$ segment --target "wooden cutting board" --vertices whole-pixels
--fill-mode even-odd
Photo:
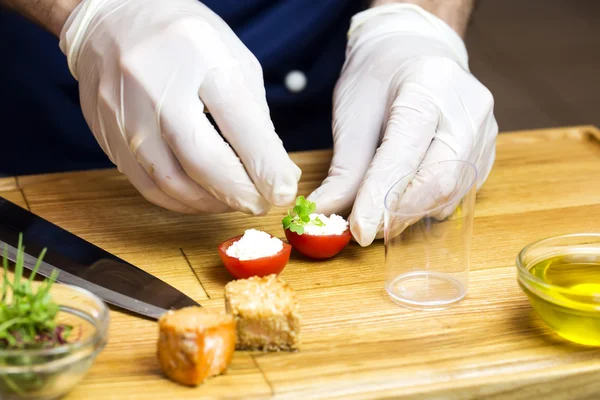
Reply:
[[[514,260],[519,250],[532,241],[552,235],[580,232],[600,231],[600,131],[593,127],[581,127],[500,134],[497,145],[497,160],[490,177],[478,194],[469,293],[464,301],[448,310],[427,312],[404,309],[389,301],[383,286],[383,244],[379,241],[365,249],[353,244],[333,260],[313,263],[294,256],[282,275],[299,293],[303,322],[303,347],[297,354],[237,352],[227,373],[196,388],[184,388],[162,377],[155,358],[157,324],[112,310],[109,343],[83,382],[68,396],[67,400],[243,398],[344,398],[525,399],[538,398],[557,399],[598,398],[600,394],[600,350],[569,344],[552,333],[537,319],[517,284]],[[146,203],[116,170],[96,171],[0,179],[2,195],[170,283],[208,308],[223,309],[223,285],[231,278],[220,263],[216,248],[219,242],[253,227],[284,237],[280,225],[281,208],[262,218],[233,214],[217,216],[187,216],[174,214]],[[292,155],[304,172],[299,194],[309,194],[326,176],[331,152],[319,151]]]

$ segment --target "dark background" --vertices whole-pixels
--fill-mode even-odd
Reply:
[[[466,40],[470,56],[471,71],[492,91],[496,101],[495,114],[501,131],[587,124],[600,125],[600,0],[479,0]]]

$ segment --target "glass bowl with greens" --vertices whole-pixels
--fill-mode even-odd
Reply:
[[[106,344],[109,319],[109,311],[105,304],[97,297],[88,291],[74,286],[55,283],[57,275],[56,271],[50,278],[42,280],[35,279],[36,273],[46,250],[41,253],[33,272],[28,277],[24,277],[22,240],[20,240],[14,269],[9,268],[5,250],[3,261],[3,272],[0,284],[0,400],[19,400],[23,399],[50,400],[61,398],[80,382]]]

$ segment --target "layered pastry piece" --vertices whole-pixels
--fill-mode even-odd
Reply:
[[[174,311],[168,311],[159,320],[159,338],[157,348],[157,354],[160,366],[168,378],[185,385],[195,386],[200,384],[208,378],[221,374],[226,371],[235,350],[236,338],[235,320],[230,314],[212,312],[200,307],[189,307]]]
[[[263,277],[253,277],[229,282],[225,287],[225,303],[227,312],[235,318],[237,327],[237,349],[242,350],[287,351],[298,350],[300,342],[300,319],[298,302],[294,290],[285,282],[273,274]]]

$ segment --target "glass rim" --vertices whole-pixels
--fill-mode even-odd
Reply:
[[[52,348],[32,349],[0,349],[0,356],[4,357],[27,356],[34,356],[43,357],[61,355],[67,353],[71,353],[93,346],[103,341],[107,335],[109,320],[109,310],[106,304],[97,296],[88,290],[74,285],[57,283],[57,287],[61,287],[78,292],[94,302],[98,308],[99,316],[95,320],[93,324],[95,331],[93,334],[81,341],[63,344]],[[57,302],[61,311],[73,314],[73,313],[64,309],[70,306],[62,302]],[[28,368],[28,366],[23,366],[23,368]]]
[[[455,159],[457,160],[446,160],[424,165],[420,165],[417,169],[411,171],[395,181],[387,191],[384,197],[384,207],[385,211],[393,215],[398,216],[413,217],[421,215],[426,215],[441,210],[449,204],[455,201],[457,197],[463,198],[473,187],[476,184],[479,172],[474,163],[468,161]],[[388,197],[393,189],[399,182],[412,175],[416,175],[420,170],[444,163],[462,164],[468,166],[475,172],[472,180],[464,191],[454,195],[449,199],[438,205],[418,212],[409,213],[396,211],[391,210],[388,206]]]
[[[524,261],[525,257],[531,249],[537,247],[563,239],[574,238],[594,238],[600,241],[600,233],[589,232],[591,233],[576,233],[547,237],[533,242],[524,247],[517,255],[516,262],[519,280],[525,283],[532,283],[539,287],[548,290],[552,290],[564,294],[578,295],[582,297],[594,298],[595,299],[598,295],[582,295],[576,291],[568,288],[548,283],[530,273],[528,266],[533,263],[531,262],[527,264]],[[595,308],[600,308],[600,302],[596,302]],[[545,256],[540,259],[543,260]],[[536,262],[540,260],[535,260]]]

